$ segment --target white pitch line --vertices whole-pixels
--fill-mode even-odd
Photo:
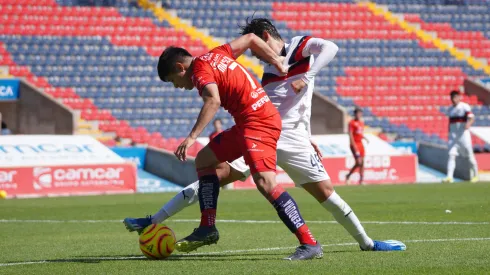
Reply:
[[[387,224],[410,225],[490,225],[490,222],[475,222],[453,221],[441,221],[437,222],[419,221],[363,221],[362,224],[375,224],[382,225]],[[122,222],[122,220],[30,220],[8,219],[0,219],[0,223],[111,223]],[[217,222],[222,223],[234,223],[257,224],[273,224],[282,223],[281,221],[267,220],[217,220]],[[173,220],[167,220],[170,222],[183,223],[198,222],[201,220],[197,219],[175,219]],[[312,224],[336,224],[336,221],[307,221],[307,223]]]
[[[184,254],[179,255],[192,256],[198,256],[215,255],[237,253],[242,253],[259,252],[270,251],[289,250],[297,247],[273,247],[271,248],[258,248],[254,249],[234,250],[228,250],[213,252],[194,253]],[[406,240],[403,242],[410,243],[437,242],[447,242],[470,241],[490,241],[490,237],[485,238],[460,238],[438,239],[414,240]],[[37,264],[56,263],[70,262],[70,259],[59,259],[57,260],[48,260],[32,261],[20,262],[4,263],[0,263],[0,267]],[[74,263],[77,260],[121,260],[142,259],[146,258],[143,256],[131,256],[127,257],[90,257],[75,259],[73,259]],[[344,243],[330,244],[322,245],[322,247],[343,246],[358,245],[358,243],[351,243]]]

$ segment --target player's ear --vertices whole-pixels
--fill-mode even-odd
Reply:
[[[261,37],[263,41],[264,40],[266,43],[270,38],[270,34],[266,31],[264,30]]]
[[[176,62],[175,65],[176,72],[180,74],[180,73],[185,72],[185,68],[183,63],[179,62]]]

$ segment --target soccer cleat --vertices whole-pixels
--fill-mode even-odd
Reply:
[[[451,178],[447,177],[443,179],[442,182],[443,183],[453,183],[453,178]]]
[[[292,261],[301,260],[319,259],[323,258],[323,250],[321,245],[318,241],[315,245],[303,244],[296,248],[296,251],[291,255],[283,259],[286,260]]]
[[[205,245],[209,245],[218,243],[219,237],[219,233],[215,226],[209,227],[201,227],[194,229],[193,233],[183,239],[179,240],[176,244],[176,249],[181,252],[185,252],[189,253]]]
[[[350,179],[346,179],[345,184],[347,185],[351,185],[352,183]]]
[[[143,230],[143,229],[152,224],[151,217],[152,216],[148,216],[145,218],[125,218],[123,221],[124,225],[125,223],[126,229],[130,232],[137,231],[139,235]]]
[[[373,251],[405,251],[407,246],[403,243],[399,241],[395,240],[388,240],[386,241],[373,241],[374,243],[374,247],[370,250]],[[361,250],[365,251],[365,250],[361,248]]]
[[[474,176],[476,177],[471,178],[470,182],[473,183],[475,183],[479,181],[479,180],[478,176]]]

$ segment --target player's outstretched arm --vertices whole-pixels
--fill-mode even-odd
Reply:
[[[280,56],[271,49],[267,44],[267,43],[253,33],[249,33],[238,38],[230,42],[229,44],[233,52],[234,57],[237,58],[244,53],[247,49],[251,49],[252,52],[264,61],[276,67],[281,73],[285,74],[287,73],[287,69],[283,64],[284,57]]]
[[[307,73],[302,78],[295,81],[291,84],[295,92],[298,93],[308,84],[310,83],[320,70],[328,65],[332,61],[339,49],[337,45],[330,41],[319,38],[310,38],[303,42],[305,44],[303,48],[300,45],[299,48],[303,49],[301,53],[303,57],[307,57],[312,55],[316,55],[316,59]]]
[[[185,161],[188,148],[190,148],[205,128],[213,118],[219,109],[221,104],[219,94],[218,86],[214,83],[210,83],[205,86],[202,91],[202,96],[204,103],[203,107],[202,107],[196,122],[192,130],[187,138],[182,142],[174,153],[180,161]]]

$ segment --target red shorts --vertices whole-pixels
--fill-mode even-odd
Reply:
[[[354,146],[351,145],[350,148],[353,154],[356,158],[359,157],[365,158],[365,151],[364,146],[362,142],[356,142],[357,152],[354,147]]]
[[[224,131],[210,141],[209,146],[220,162],[230,162],[242,156],[244,157],[245,163],[250,166],[251,175],[257,172],[276,171],[276,149],[282,126],[280,115],[277,114],[260,121],[249,122],[242,125],[236,125]]]

